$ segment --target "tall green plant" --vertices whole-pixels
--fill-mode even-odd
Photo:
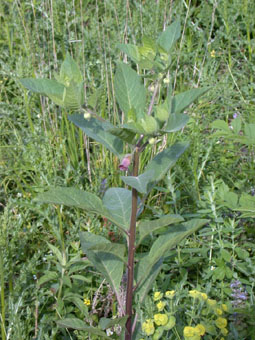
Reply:
[[[112,243],[104,237],[86,232],[80,233],[81,247],[90,261],[111,285],[119,305],[120,318],[113,322],[127,325],[122,333],[126,340],[130,340],[136,329],[137,318],[133,318],[133,309],[134,299],[141,304],[160,271],[166,252],[177,245],[183,239],[203,226],[208,220],[195,219],[184,222],[183,216],[170,214],[148,220],[140,218],[146,198],[159,182],[174,165],[180,156],[184,153],[188,146],[187,142],[177,143],[166,148],[160,152],[139,172],[139,162],[141,154],[145,148],[150,148],[159,137],[175,132],[183,128],[188,123],[188,114],[181,113],[200,96],[206,92],[208,88],[194,89],[173,96],[169,85],[163,100],[159,95],[158,87],[169,82],[166,76],[171,67],[170,51],[180,36],[180,23],[176,21],[158,36],[157,41],[144,36],[141,46],[129,44],[119,44],[119,48],[140,68],[144,70],[144,78],[127,64],[118,62],[115,77],[115,95],[123,116],[122,125],[113,125],[88,109],[83,109],[83,86],[81,74],[78,67],[68,54],[61,67],[60,75],[55,75],[56,80],[27,78],[21,79],[21,83],[29,90],[46,95],[59,105],[79,112],[68,116],[69,120],[82,129],[84,133],[103,145],[120,159],[119,171],[127,171],[132,164],[132,175],[122,176],[123,182],[132,189],[122,188],[108,188],[102,199],[91,193],[74,188],[53,188],[37,196],[37,201],[76,207],[106,218],[114,224],[124,236],[124,243]],[[80,320],[68,318],[60,321],[58,325],[81,330],[95,334],[95,329]],[[150,234],[156,234],[164,229],[152,244],[149,252],[139,253],[139,262],[136,258],[137,249]],[[125,266],[127,270],[126,291],[126,298],[122,299],[121,290]],[[148,102],[148,90],[144,83],[154,88],[150,99]],[[140,220],[138,231],[136,229],[138,219]],[[129,149],[129,153],[124,154],[124,150]]]

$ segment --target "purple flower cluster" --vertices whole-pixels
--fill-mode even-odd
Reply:
[[[242,307],[244,302],[248,299],[248,296],[246,291],[239,280],[234,280],[230,285],[231,290],[232,288],[232,292],[231,297],[233,298],[232,303],[234,308]]]

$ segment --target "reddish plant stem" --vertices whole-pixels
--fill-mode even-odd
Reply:
[[[128,258],[128,277],[127,281],[126,302],[126,314],[128,317],[126,324],[125,340],[132,340],[132,311],[133,289],[134,267],[135,244],[136,230],[137,204],[138,194],[136,189],[132,188],[132,209],[131,216],[129,233]],[[139,149],[140,148],[136,147],[133,160],[133,176],[138,176],[139,160]]]

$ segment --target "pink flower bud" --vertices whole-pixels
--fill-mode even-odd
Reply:
[[[127,171],[129,166],[131,162],[131,154],[126,154],[124,158],[122,160],[119,166],[119,169],[122,171]]]

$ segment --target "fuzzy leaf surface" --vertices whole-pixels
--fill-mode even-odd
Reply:
[[[152,233],[163,227],[176,223],[178,223],[184,221],[183,217],[181,215],[175,214],[177,215],[172,214],[168,214],[158,219],[152,220],[141,220],[139,224],[139,235],[140,235],[138,243],[139,245],[143,239],[151,233]]]
[[[132,144],[137,133],[129,129],[121,127],[114,127],[110,129],[109,128],[108,132],[115,136],[116,136],[122,140],[130,144]]]
[[[84,118],[83,114],[74,114],[68,116],[68,119],[84,131],[84,133],[98,142],[102,144],[109,150],[120,158],[122,157],[123,149],[123,143],[121,139],[111,134],[108,130],[114,127],[113,125],[108,122],[104,122],[94,118],[93,117],[88,120]]]
[[[65,83],[71,81],[71,80],[76,83],[80,83],[83,81],[82,76],[82,74],[77,64],[71,57],[69,54],[68,52],[64,61],[61,65],[60,72],[60,76],[61,82]]]
[[[119,63],[116,70],[115,79],[115,92],[117,101],[122,111],[125,113],[126,119],[128,119],[128,112],[133,109],[134,109],[138,117],[142,117],[144,113],[146,101],[146,91],[141,81],[141,77],[129,66],[123,63]]]
[[[189,119],[189,116],[185,114],[170,114],[166,125],[162,130],[162,131],[167,132],[174,132],[178,131],[184,127],[187,123]]]
[[[49,96],[50,95],[56,96],[60,98],[60,100],[63,96],[64,89],[64,85],[52,79],[28,78],[22,78],[24,79],[20,79],[21,84],[26,88],[31,91],[37,93],[38,93]]]
[[[103,204],[101,199],[94,194],[76,188],[72,188],[56,187],[57,188],[52,188],[48,191],[40,194],[36,197],[36,201],[47,203],[57,204],[62,205],[84,209],[85,211],[97,214],[106,218],[114,224],[119,227],[120,231],[125,231],[123,224],[116,220],[114,216],[112,216],[107,208]]]
[[[140,60],[140,55],[139,50],[137,46],[132,44],[119,44],[121,43],[117,44],[117,47],[123,52],[133,61],[136,63],[138,63]]]
[[[169,169],[175,164],[178,159],[184,152],[187,148],[189,144],[190,143],[184,142],[182,143],[177,143],[159,153],[150,161],[145,170],[146,172],[152,170],[154,171],[154,174],[151,179],[151,183],[150,187],[153,187],[153,183],[155,183],[162,179]]]
[[[136,177],[134,176],[121,176],[121,178],[124,182],[126,184],[134,188],[139,192],[143,194],[146,194],[147,192],[147,186],[148,184],[151,180],[153,173],[154,175],[154,170],[150,170]]]
[[[195,88],[178,94],[172,98],[172,113],[180,113],[191,104],[198,98],[209,90],[209,88]]]
[[[180,37],[181,33],[181,28],[180,23],[178,20],[174,22],[169,26],[160,34],[157,40],[158,45],[164,49],[167,53],[169,53],[173,45]]]
[[[123,228],[128,229],[130,224],[131,210],[131,206],[132,192],[129,190],[122,188],[109,188],[105,193],[103,198],[103,202],[104,206],[109,212],[114,219],[114,220],[118,222],[118,225],[122,225]]]
[[[117,298],[119,298],[119,289],[123,273],[123,262],[119,257],[123,258],[125,249],[124,246],[120,245],[114,250],[110,241],[99,235],[97,235],[87,232],[81,232],[80,235],[81,245],[82,249],[85,253],[88,258],[95,267],[105,278],[111,286],[116,294]],[[100,246],[97,248],[95,247]]]
[[[81,330],[89,333],[90,334],[96,335],[102,338],[103,339],[111,339],[111,338],[107,336],[104,332],[94,327],[89,326],[83,321],[77,318],[67,318],[57,321],[58,326],[66,328],[76,329],[77,330]]]
[[[209,220],[199,219],[193,219],[193,220],[171,227],[167,232],[157,238],[153,244],[150,250],[149,256],[151,264],[155,264],[160,258],[165,256],[165,253],[182,241],[181,240],[190,235],[196,231],[204,225],[209,222]]]
[[[55,187],[57,188],[52,188],[48,191],[40,194],[36,197],[36,201],[48,203],[64,205],[83,209],[89,212],[100,214],[104,216],[107,212],[104,207],[101,199],[92,193],[88,192],[75,188]]]
[[[150,261],[149,255],[147,255],[141,259],[136,265],[135,269],[135,273],[136,283],[138,284],[138,288],[135,292],[135,294],[139,296],[139,302],[142,303],[152,286],[160,270],[163,263],[163,258],[160,258],[156,263],[152,264]]]

